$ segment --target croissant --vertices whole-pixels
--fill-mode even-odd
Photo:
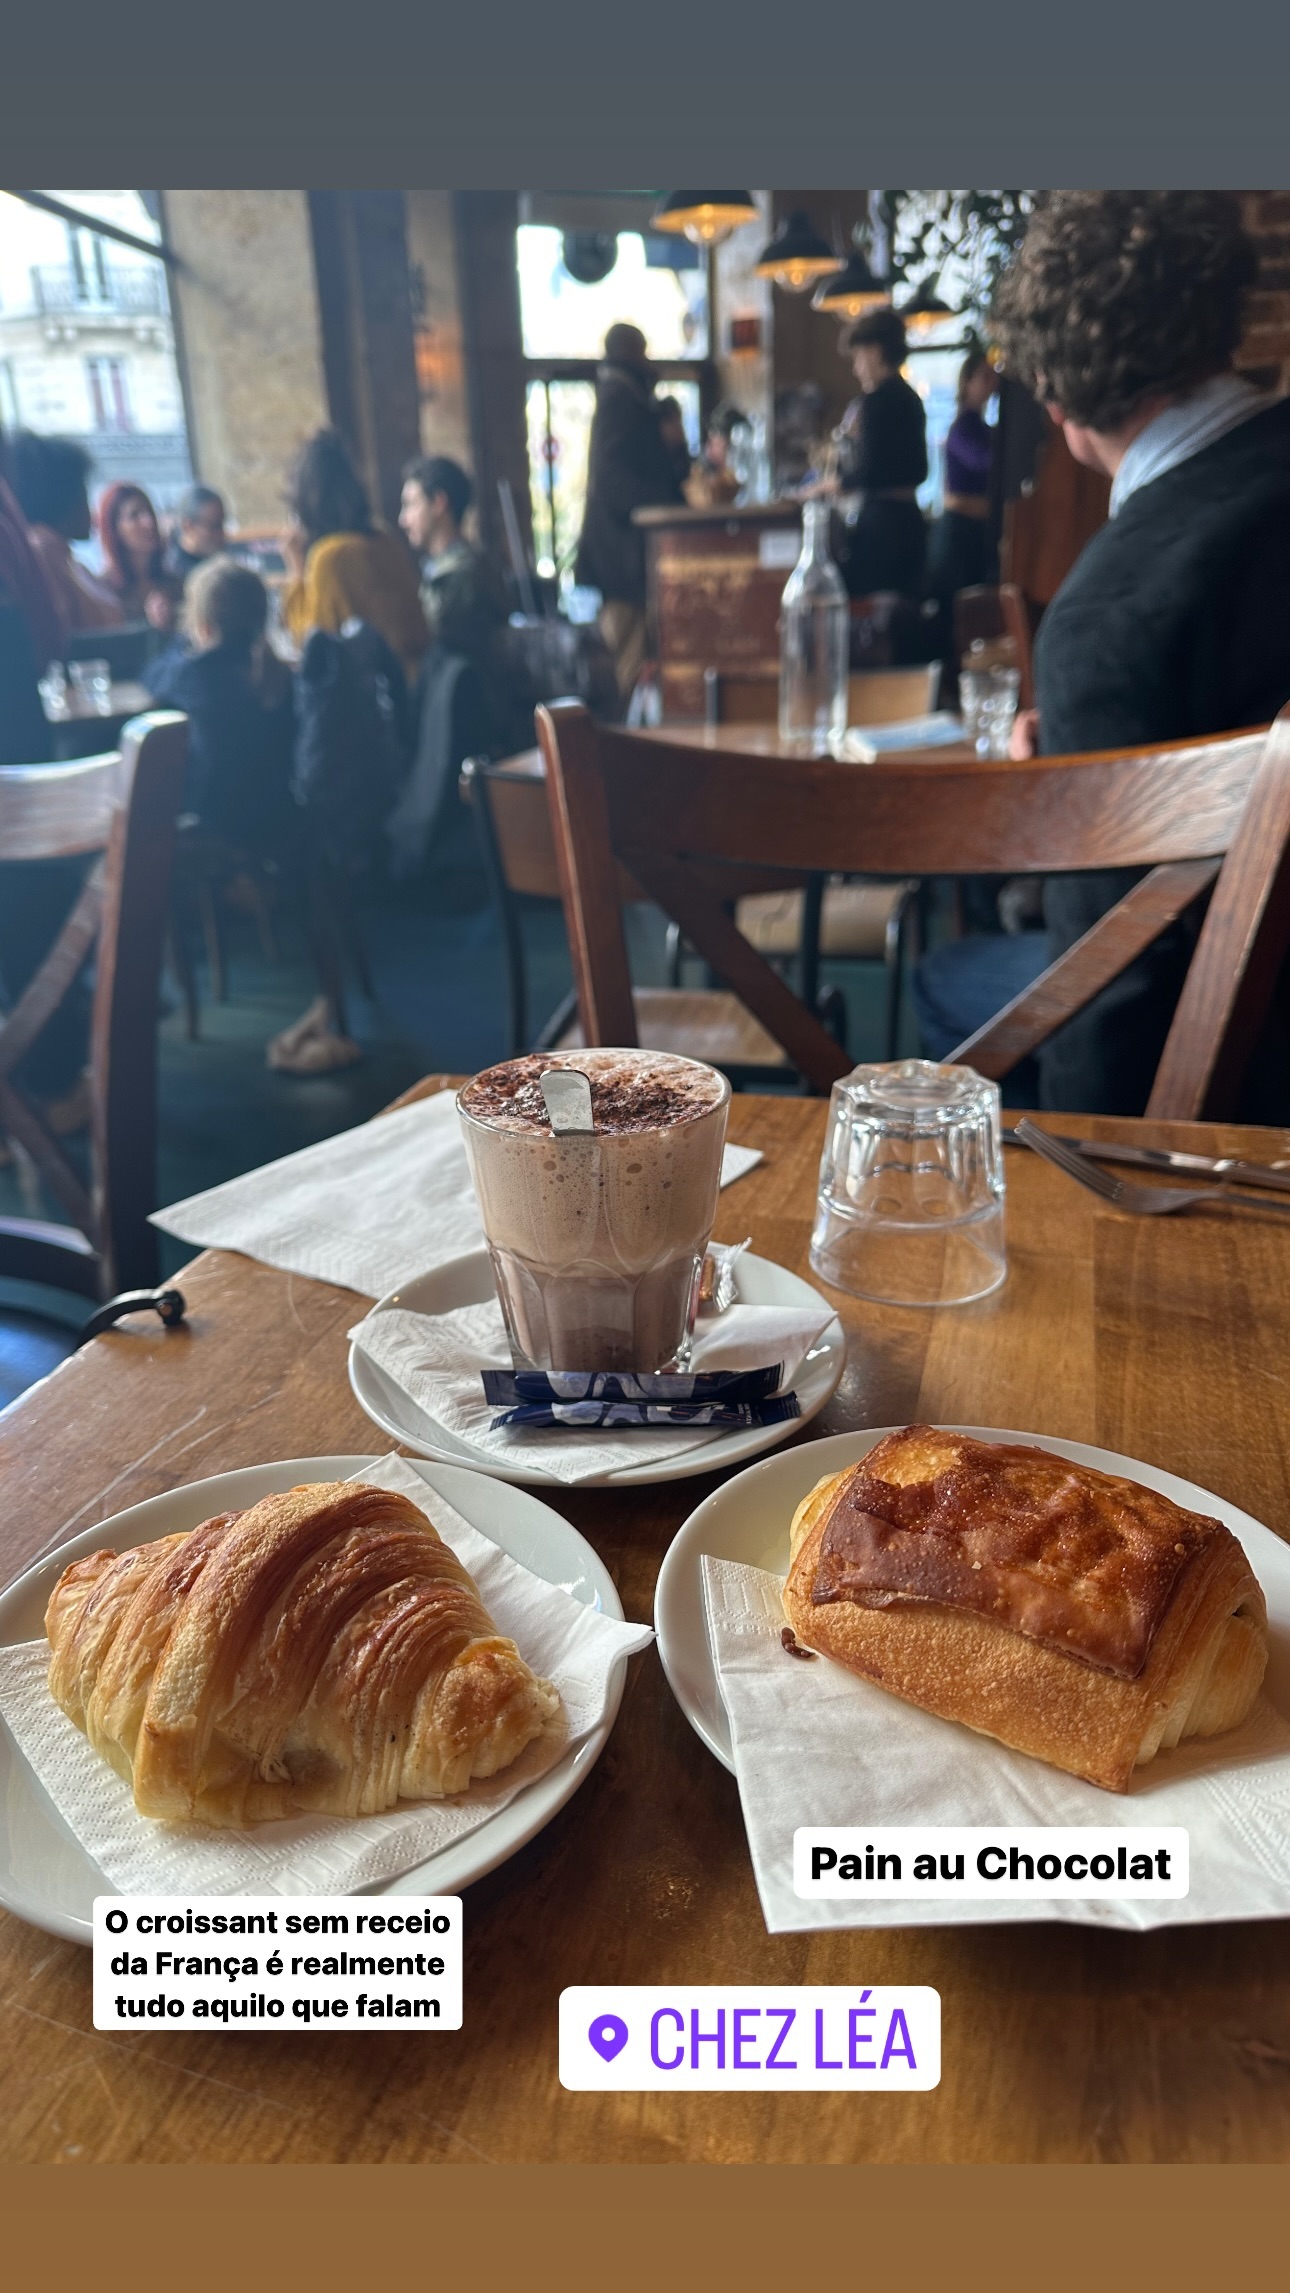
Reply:
[[[1131,1480],[1073,1464],[1038,1446],[994,1444],[917,1425],[886,1436],[857,1466],[819,1482],[794,1516],[784,1608],[796,1639],[906,1700],[1113,1791],[1126,1791],[1133,1771],[1186,1738],[1220,1735],[1246,1718],[1261,1685],[1268,1653],[1265,1599],[1238,1541],[1221,1521],[1191,1513]]]
[[[133,1788],[135,1805],[145,1816],[231,1828],[306,1813],[358,1816],[455,1793],[508,1767],[529,1743],[557,1724],[561,1706],[557,1689],[534,1675],[512,1641],[498,1634],[468,1573],[417,1506],[400,1494],[352,1482],[302,1486],[121,1555],[102,1550],[70,1565],[56,1584],[47,1611],[51,1694],[96,1749]]]

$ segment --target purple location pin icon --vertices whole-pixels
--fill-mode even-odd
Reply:
[[[589,2025],[588,2036],[590,2044],[606,2063],[611,2062],[621,2051],[629,2036],[628,2026],[619,2018],[609,2013],[598,2017]]]

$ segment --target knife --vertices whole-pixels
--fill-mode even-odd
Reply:
[[[1076,1138],[1063,1135],[1063,1143],[1076,1148],[1094,1159],[1172,1171],[1225,1183],[1263,1186],[1290,1192],[1290,1170],[1248,1163],[1235,1158],[1212,1158],[1186,1152],[1128,1145],[1105,1141]],[[1018,1144],[1015,1130],[1005,1124],[1002,1135],[1006,1143]]]

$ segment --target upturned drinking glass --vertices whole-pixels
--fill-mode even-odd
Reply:
[[[813,1269],[832,1286],[865,1298],[905,1306],[938,1306],[984,1298],[1005,1280],[1004,1179],[998,1086],[965,1067],[908,1060],[860,1066],[833,1087],[810,1256]]]
[[[981,758],[1003,759],[1007,756],[1012,725],[1017,712],[1020,678],[1016,667],[1000,666],[961,671],[959,681],[961,710],[966,731]]]

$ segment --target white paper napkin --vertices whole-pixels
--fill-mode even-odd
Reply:
[[[900,1701],[822,1656],[807,1663],[784,1652],[780,1579],[749,1566],[704,1555],[702,1565],[708,1631],[732,1736],[737,1779],[760,1898],[769,1931],[1049,1919],[1125,1928],[1290,1915],[1290,1725],[1264,1697],[1239,1731],[1165,1755],[1139,1772],[1127,1795],[1109,1793]],[[1064,1901],[1002,1900],[997,1903],[799,1900],[792,1885],[793,1832],[798,1826],[917,1825],[1183,1826],[1190,1833],[1190,1893],[1181,1900]]]
[[[395,1308],[373,1313],[349,1332],[353,1344],[438,1425],[476,1452],[481,1462],[502,1461],[512,1468],[530,1465],[570,1485],[648,1464],[665,1463],[728,1436],[719,1427],[560,1430],[517,1427],[490,1430],[496,1406],[485,1401],[480,1380],[482,1368],[510,1368],[511,1358],[499,1305],[495,1300],[430,1317]],[[732,1306],[710,1323],[699,1323],[690,1366],[693,1371],[735,1370],[783,1363],[782,1390],[789,1390],[806,1354],[834,1317],[832,1308],[822,1298],[814,1308]]]
[[[380,1298],[398,1285],[483,1246],[483,1234],[451,1090],[375,1119],[152,1214],[152,1223],[196,1246],[235,1249],[272,1266]],[[759,1149],[726,1146],[720,1183],[727,1185],[763,1159]]]
[[[45,1640],[0,1648],[0,1712],[33,1771],[76,1838],[114,1887],[124,1893],[341,1894],[393,1878],[481,1827],[599,1725],[607,1710],[613,1674],[620,1660],[653,1640],[651,1628],[615,1621],[538,1578],[470,1525],[401,1458],[391,1455],[356,1479],[403,1492],[419,1505],[470,1572],[498,1630],[514,1639],[533,1670],[559,1687],[565,1711],[565,1729],[530,1746],[509,1769],[452,1800],[405,1806],[368,1818],[305,1817],[234,1831],[158,1823],[137,1814],[129,1788],[99,1757],[51,1698],[47,1685],[49,1650]]]

